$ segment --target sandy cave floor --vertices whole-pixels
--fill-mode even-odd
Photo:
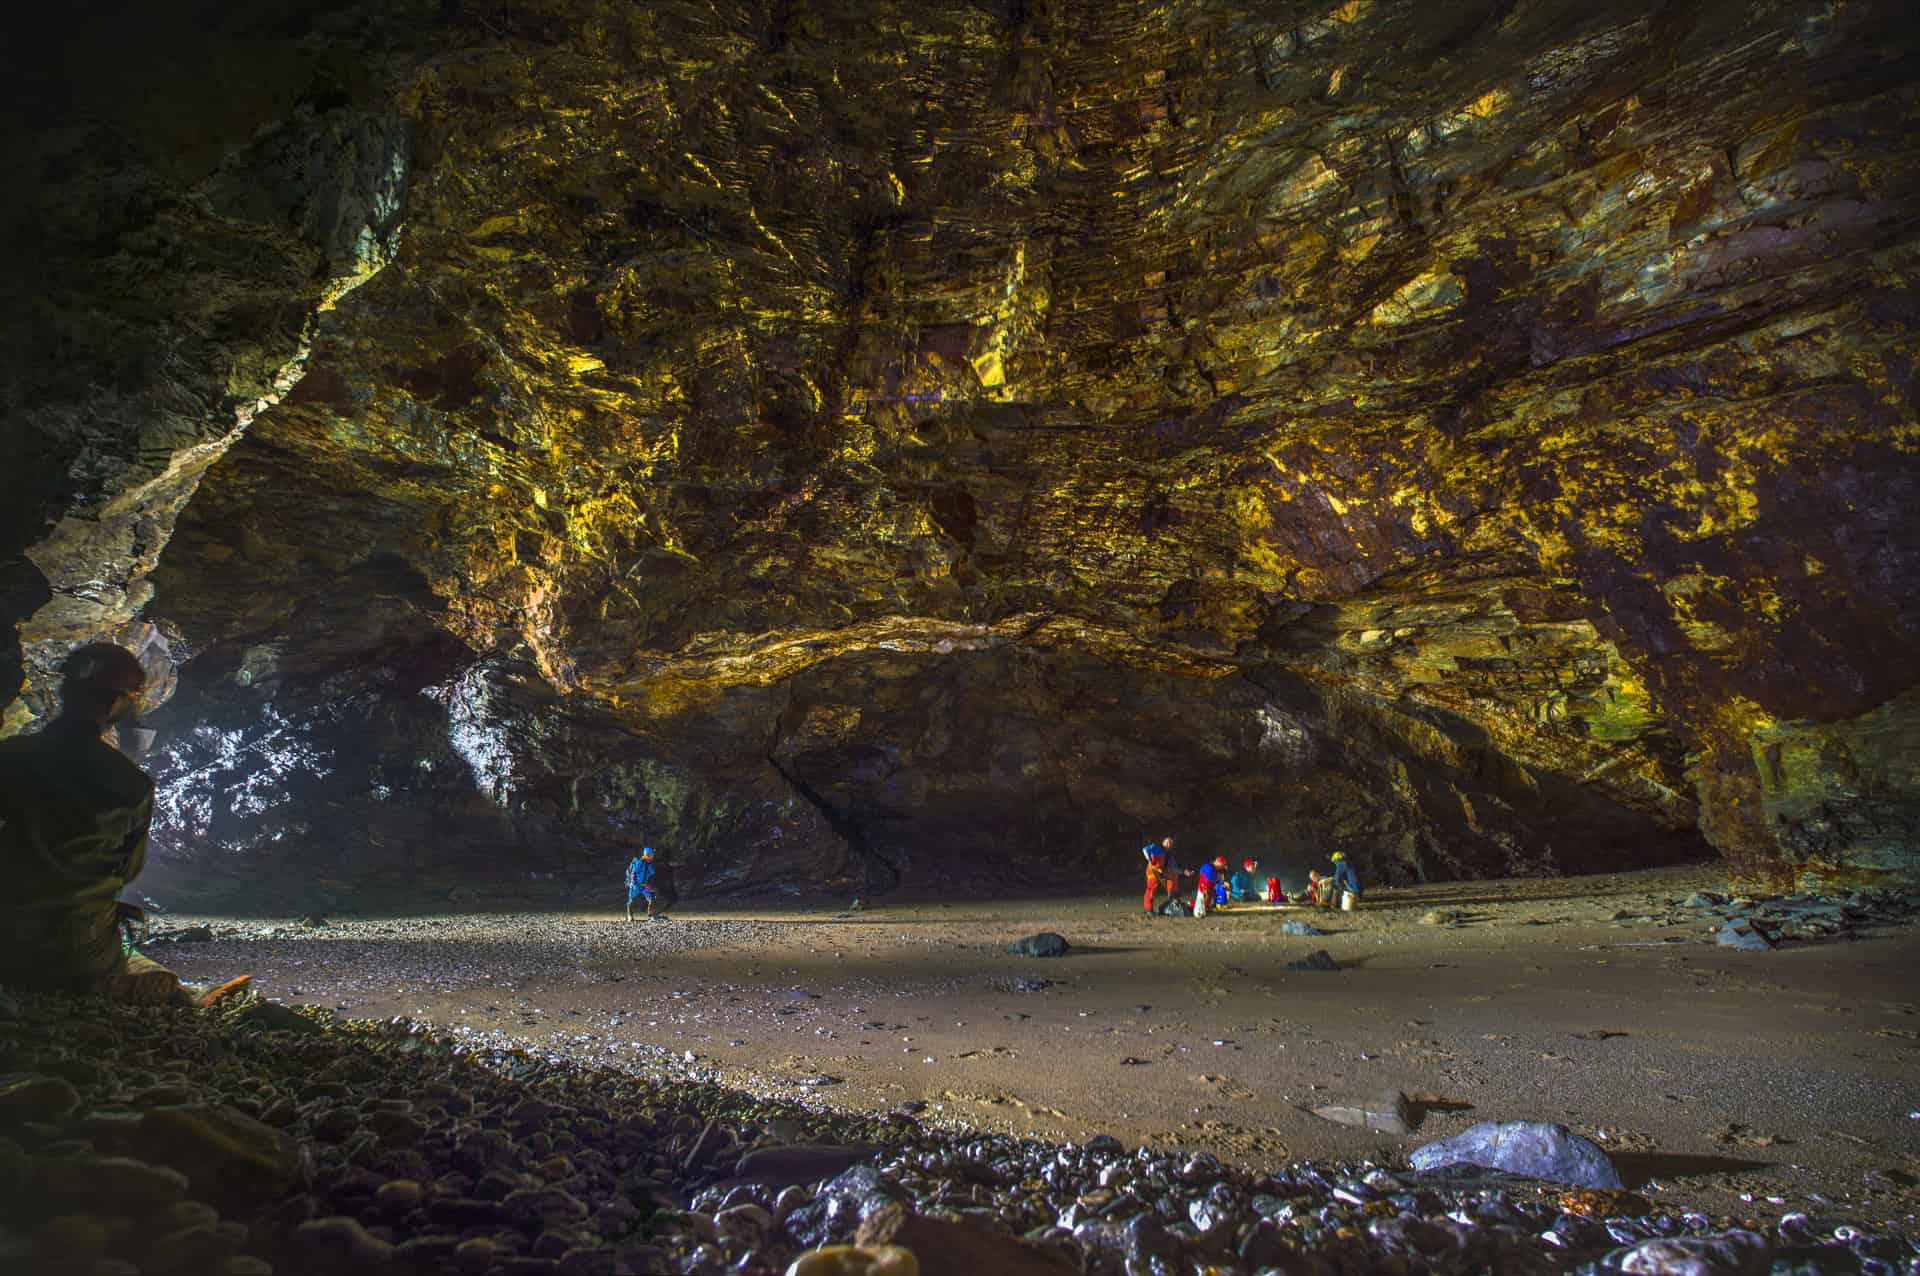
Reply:
[[[362,1018],[409,1015],[491,1045],[513,1045],[639,1068],[659,1067],[664,1049],[705,1078],[829,1108],[884,1111],[919,1100],[924,1121],[1072,1141],[1107,1132],[1129,1142],[1207,1151],[1253,1169],[1296,1158],[1389,1159],[1483,1119],[1561,1120],[1612,1150],[1631,1184],[1675,1205],[1731,1215],[1844,1213],[1912,1236],[1920,1222],[1920,926],[1863,929],[1859,937],[1747,954],[1713,946],[1709,919],[1675,909],[1691,890],[1726,888],[1715,869],[1689,868],[1576,879],[1469,882],[1374,893],[1358,913],[1252,907],[1198,920],[1142,916],[1137,893],[1071,899],[881,902],[857,913],[686,905],[666,921],[626,923],[617,910],[345,918],[308,930],[292,919],[167,917],[168,925],[211,924],[215,943],[154,945],[148,950],[192,981],[251,971],[262,995]],[[1331,1123],[1303,1110],[1396,1089],[1429,1106],[1417,1134],[1398,1138]],[[1042,928],[1063,933],[1075,947],[1060,960],[1013,957],[1005,945]],[[1284,964],[1322,947],[1342,964],[1338,973],[1287,972]],[[1285,919],[1306,918],[1330,932],[1319,940],[1281,935]],[[1458,929],[1419,923],[1436,906],[1465,912]],[[1021,979],[1052,981],[1040,991],[1015,991]]]

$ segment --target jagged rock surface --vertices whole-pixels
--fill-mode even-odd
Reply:
[[[1577,870],[1654,862],[1715,846],[1749,878],[1913,873],[1913,644],[1920,631],[1914,359],[1916,41],[1900,5],[1233,4],[626,6],[551,0],[467,8],[396,103],[414,133],[405,243],[393,264],[322,319],[308,377],[225,456],[179,522],[152,610],[195,656],[164,725],[163,788],[206,811],[164,830],[177,862],[258,865],[297,845],[347,882],[394,871],[396,838],[423,874],[597,871],[634,836],[670,847],[685,887],[874,885],[917,874],[1054,874],[1166,830],[1277,862],[1345,845],[1369,876]],[[309,762],[259,779],[281,745]]]
[[[0,664],[8,732],[48,713],[57,662],[75,643],[105,637],[139,650],[155,677],[150,704],[170,696],[176,664],[167,632],[137,618],[153,593],[149,575],[200,480],[263,411],[279,402],[304,371],[317,316],[386,264],[396,249],[410,163],[410,126],[380,88],[377,52],[398,38],[392,21],[272,0],[247,12],[188,22],[134,6],[106,5],[44,40],[12,41],[4,91],[9,121],[0,153],[13,179],[0,196],[0,267],[20,300],[0,312],[0,337],[9,353],[0,371],[0,609],[9,642]]]

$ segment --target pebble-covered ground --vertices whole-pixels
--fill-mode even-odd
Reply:
[[[1658,1272],[1919,1272],[1911,1174],[1920,1087],[1907,1084],[1912,1006],[1885,993],[1912,944],[1903,906],[1695,898],[1701,875],[1664,873],[1569,884],[1474,884],[1373,902],[1363,915],[1239,914],[1208,924],[1115,914],[1099,900],[1003,903],[986,912],[947,903],[630,923],[592,912],[257,920],[168,918],[148,952],[201,982],[251,969],[261,992],[207,1014],[0,994],[0,1272],[245,1276],[266,1272],[781,1272],[821,1246],[859,1239],[915,1245],[922,1276],[1042,1273]],[[1629,1191],[1571,1190],[1494,1174],[1413,1174],[1407,1152],[1477,1121],[1519,1116],[1580,1124],[1627,1170]],[[1385,1077],[1419,1099],[1407,1137],[1347,1126],[1342,1073]],[[1740,1172],[1685,1177],[1686,1158],[1662,1153],[1687,1125],[1732,1133],[1706,1145]],[[1390,996],[1432,1002],[1407,1050],[1371,1054]],[[1052,962],[1009,956],[1006,939],[1054,916],[1081,944]],[[1218,1141],[1223,1116],[1278,1123],[1283,1142]],[[1675,1127],[1659,1146],[1612,1122],[1637,1104]],[[1323,947],[1338,955],[1331,973],[1288,974],[1289,961]],[[1181,1112],[1201,1092],[1191,1121],[1124,1121],[1153,1101]],[[1748,954],[1716,939],[1729,926],[1777,945]],[[814,1256],[797,1276],[851,1276],[860,1268]],[[1271,1016],[1221,1035],[1253,998]],[[1608,1125],[1561,1117],[1560,1103],[1607,1114]],[[1430,1076],[1479,1108],[1411,1087]],[[1833,971],[1856,974],[1823,1000]],[[1585,1004],[1561,1022],[1555,1000]]]
[[[408,1022],[333,1021],[250,998],[216,1012],[130,1010],[60,997],[3,998],[0,1015],[0,1270],[106,1276],[264,1276],[267,1272],[656,1273],[781,1272],[808,1249],[853,1238],[906,1212],[949,1223],[939,1252],[920,1253],[920,1271],[940,1276],[979,1238],[1024,1238],[1024,1247],[994,1251],[1003,1270],[1112,1273],[1618,1272],[1920,1272],[1920,1245],[1835,1218],[1788,1214],[1757,1225],[1654,1206],[1629,1192],[1565,1190],[1483,1174],[1458,1179],[1369,1163],[1298,1163],[1254,1176],[1205,1156],[1130,1150],[1108,1137],[1068,1145],[927,1130],[906,1112],[866,1119],[827,1115],[682,1078],[666,1059],[644,1076],[510,1051],[474,1050]]]

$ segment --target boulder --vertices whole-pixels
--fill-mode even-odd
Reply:
[[[1426,1171],[1460,1163],[1540,1179],[1583,1187],[1619,1189],[1625,1186],[1617,1169],[1602,1148],[1558,1123],[1531,1121],[1482,1122],[1451,1138],[1422,1145],[1409,1158],[1415,1170]]]
[[[145,1113],[129,1139],[134,1151],[144,1159],[178,1169],[188,1177],[194,1196],[217,1204],[243,1206],[272,1202],[311,1175],[311,1166],[301,1145],[291,1136],[225,1105],[164,1106]]]
[[[1009,945],[1008,951],[1012,954],[1039,958],[1062,957],[1071,947],[1063,936],[1052,932],[1042,932],[1022,939]]]

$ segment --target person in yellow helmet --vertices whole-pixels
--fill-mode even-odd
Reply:
[[[1350,892],[1358,900],[1362,893],[1362,887],[1356,872],[1344,852],[1337,851],[1332,854],[1333,871],[1331,879],[1334,890]]]

